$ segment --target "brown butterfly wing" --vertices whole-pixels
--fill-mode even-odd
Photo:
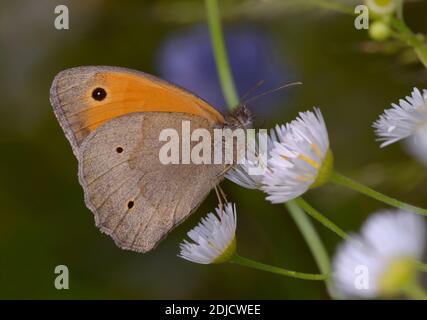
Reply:
[[[223,123],[224,119],[221,114],[204,101],[187,91],[148,74],[126,68],[102,66],[88,66],[72,68],[62,71],[55,78],[51,87],[50,98],[56,116],[73,148],[73,152],[77,155],[79,147],[83,140],[100,125],[116,117],[134,112],[181,112],[200,116],[206,119],[210,124]],[[93,95],[95,89],[100,88],[105,91],[105,95],[97,100]]]
[[[159,149],[166,142],[159,142],[160,131],[165,128],[174,128],[181,135],[182,120],[190,121],[192,130],[199,128],[205,128],[211,131],[212,127],[207,120],[201,117],[182,113],[163,113],[149,112],[125,115],[106,122],[89,135],[82,145],[79,155],[79,177],[84,190],[86,203],[95,215],[96,224],[102,231],[111,236],[120,248],[141,252],[146,252],[154,248],[166,234],[191,214],[221,178],[225,165],[196,165],[192,164],[174,165],[163,165],[159,159]]]

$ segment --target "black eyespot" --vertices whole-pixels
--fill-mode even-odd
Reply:
[[[106,93],[105,89],[98,87],[99,88],[95,88],[92,93],[92,98],[98,101],[100,101],[104,100],[107,95],[107,91]]]
[[[123,152],[123,148],[121,147],[117,147],[116,150],[117,153],[122,153]]]
[[[131,209],[134,205],[134,201],[129,201],[127,204],[128,209]]]

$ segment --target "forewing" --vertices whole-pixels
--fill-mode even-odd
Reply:
[[[110,120],[123,115],[135,112],[181,112],[200,116],[212,123],[222,123],[224,119],[221,114],[206,102],[187,91],[146,73],[124,68],[103,66],[87,66],[73,68],[62,71],[55,78],[50,89],[50,100],[57,118],[73,148],[73,152],[77,155],[79,147],[83,140],[98,127]],[[94,95],[94,91],[101,89],[104,93],[101,97]]]

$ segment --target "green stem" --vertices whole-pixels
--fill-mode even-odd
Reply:
[[[291,216],[294,220],[301,233],[307,244],[322,274],[330,274],[331,270],[329,258],[328,254],[317,232],[311,222],[308,218],[304,212],[294,200],[285,203],[285,204]],[[326,285],[329,293],[332,298],[339,298],[336,292],[330,279],[326,280]]]
[[[221,86],[226,102],[230,109],[234,109],[238,106],[239,100],[231,72],[225,45],[221,23],[219,10],[217,0],[205,0],[205,5],[213,49]]]
[[[412,281],[402,289],[402,291],[408,298],[416,300],[427,300],[427,293],[423,287],[420,284],[414,280],[415,281]]]
[[[240,256],[236,253],[229,261],[229,262],[241,265],[247,267],[259,270],[265,271],[282,275],[294,278],[306,280],[320,280],[322,281],[328,279],[328,275],[303,273],[289,270],[269,265],[254,261],[244,257]]]
[[[302,198],[297,198],[295,201],[305,212],[322,224],[327,228],[338,235],[340,237],[344,239],[348,239],[349,237],[346,232],[345,232],[326,217],[323,215]]]
[[[416,34],[407,26],[403,20],[392,18],[390,24],[395,28],[398,33],[398,37],[400,41],[406,42],[406,44],[412,47],[423,65],[427,68],[427,44],[424,38],[421,34]]]
[[[416,265],[418,270],[422,272],[427,272],[427,264],[425,264],[421,262],[417,262],[417,264]]]
[[[232,78],[227,56],[224,43],[217,1],[215,0],[205,0],[205,2],[210,30],[216,62],[218,72],[222,90],[229,108],[232,110],[238,105],[238,95]],[[322,273],[326,274],[330,274],[330,265],[328,255],[320,239],[310,221],[296,203],[291,202],[286,204],[290,212],[308,244],[317,263]],[[329,293],[332,297],[336,297],[330,278],[326,282]]]
[[[422,208],[411,205],[385,195],[374,190],[370,188],[347,177],[346,177],[335,171],[331,174],[331,181],[335,183],[349,188],[359,192],[382,202],[394,207],[413,212],[418,214],[427,216],[427,210]]]
[[[404,13],[403,15],[404,7],[404,0],[396,0],[397,4],[396,3],[397,8],[396,10],[397,14],[397,18],[403,22],[404,22]]]

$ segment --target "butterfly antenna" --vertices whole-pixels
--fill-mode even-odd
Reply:
[[[218,188],[222,196],[225,203],[226,203],[228,202],[227,197],[224,191],[221,187],[222,186],[218,185]]]
[[[247,100],[241,102],[244,104],[244,105],[257,99],[263,96],[285,89],[285,88],[297,85],[301,85],[304,83],[300,82],[292,82],[278,87],[264,92],[255,96],[254,96]]]
[[[242,101],[244,101],[244,99],[245,99],[252,93],[257,89],[262,86],[265,82],[264,80],[261,80],[259,81],[248,90],[241,98]]]
[[[224,214],[224,203],[227,203],[227,198],[225,193],[222,188],[218,185],[215,186],[215,191],[219,202],[219,206],[221,211],[221,214]]]
[[[222,178],[229,170],[233,168],[233,165],[231,164],[229,165],[227,165],[225,169],[222,171],[221,172],[221,173],[217,175],[218,178]]]
[[[219,207],[221,211],[222,214],[224,209],[223,203],[221,197],[221,195],[218,189],[219,186],[215,185],[215,189],[214,187],[218,200],[219,204]]]

